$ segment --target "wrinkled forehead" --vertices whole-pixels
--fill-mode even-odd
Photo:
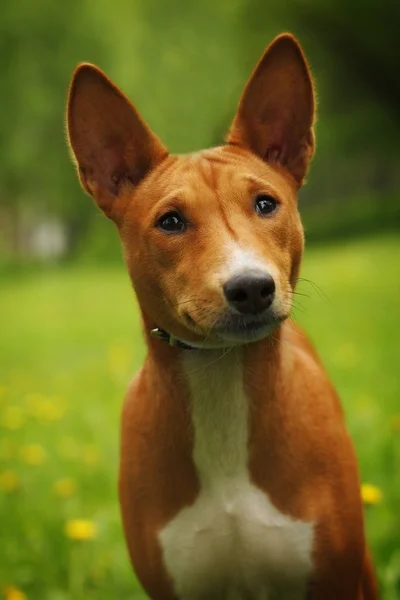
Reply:
[[[296,198],[296,188],[287,175],[280,167],[272,167],[250,153],[239,148],[228,146],[223,146],[186,155],[171,156],[158,167],[149,179],[147,187],[152,195],[162,198],[170,198],[183,197],[189,200],[195,198],[197,203],[201,204],[216,198],[220,201],[233,199],[235,195],[253,191],[263,191],[283,200]]]

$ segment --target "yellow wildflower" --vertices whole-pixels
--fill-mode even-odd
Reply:
[[[9,586],[5,588],[4,592],[5,600],[27,600],[27,597],[22,591],[17,588],[12,586]]]
[[[74,540],[83,541],[90,540],[96,537],[97,533],[97,529],[96,525],[93,521],[80,519],[68,520],[65,526],[65,535],[69,538]]]
[[[20,428],[24,424],[25,418],[22,411],[19,407],[15,406],[10,406],[5,408],[2,418],[1,422],[4,427],[11,430],[15,430]]]
[[[357,348],[352,342],[348,342],[341,345],[336,351],[334,355],[334,359],[336,364],[341,367],[345,369],[350,369],[357,365],[361,361],[361,356]]]
[[[26,402],[28,406],[29,410],[36,419],[42,422],[60,420],[64,415],[66,411],[65,403],[59,398],[55,396],[47,397],[40,394],[29,394],[26,398]]]
[[[42,394],[36,393],[30,393],[25,396],[25,402],[29,411],[34,411],[35,409],[40,403],[44,397]]]
[[[15,369],[10,371],[8,375],[8,379],[10,387],[14,390],[23,391],[28,391],[34,387],[35,383],[34,378],[29,374]]]
[[[57,448],[59,455],[64,458],[70,459],[74,459],[78,457],[80,453],[80,448],[78,444],[74,438],[65,436],[63,436],[60,441]]]
[[[10,459],[14,454],[15,456],[16,445],[12,440],[5,438],[3,438],[0,442],[0,458],[5,459]]]
[[[361,485],[361,496],[364,504],[369,505],[379,504],[382,500],[383,495],[380,489],[372,484],[365,483]]]
[[[24,461],[28,464],[32,466],[37,466],[42,464],[46,459],[46,453],[43,447],[38,444],[31,444],[22,447],[21,451],[21,455]]]
[[[61,498],[67,498],[71,496],[75,493],[77,488],[76,484],[74,480],[70,478],[63,478],[58,480],[54,483],[53,490],[56,495]]]
[[[126,373],[129,367],[131,356],[130,351],[128,347],[122,343],[115,342],[110,348],[108,354],[108,362],[109,368],[112,374],[116,376],[123,375]]]
[[[15,472],[8,470],[0,473],[0,489],[1,489],[7,492],[12,492],[16,490],[19,486],[19,479]]]
[[[88,466],[94,466],[98,464],[99,463],[100,455],[99,451],[96,447],[95,445],[86,445],[83,450],[82,458],[84,463]]]
[[[400,431],[400,415],[396,415],[392,418],[391,423],[391,427],[393,431]]]

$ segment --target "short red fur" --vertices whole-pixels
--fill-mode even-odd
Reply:
[[[345,427],[340,402],[305,334],[289,320],[303,249],[303,232],[297,208],[297,195],[314,152],[315,99],[311,76],[300,46],[291,35],[282,34],[267,48],[246,86],[225,145],[189,155],[172,157],[127,98],[97,67],[83,63],[75,71],[68,100],[68,134],[83,187],[118,227],[127,266],[140,306],[148,351],[145,363],[129,387],[123,412],[120,481],[120,498],[126,538],[133,566],[144,588],[152,599],[225,598],[233,591],[241,598],[268,598],[286,587],[292,567],[276,581],[251,576],[217,575],[199,561],[201,576],[184,573],[178,559],[169,562],[161,534],[189,508],[196,507],[205,484],[196,449],[199,427],[191,407],[193,399],[193,375],[187,368],[187,356],[213,361],[239,360],[242,382],[238,397],[247,399],[245,425],[246,434],[246,481],[237,477],[249,498],[261,492],[265,497],[265,511],[278,511],[288,523],[312,524],[312,547],[305,585],[292,583],[290,598],[316,600],[373,600],[379,597],[365,539],[358,472],[353,448]],[[254,292],[257,277],[239,265],[251,263],[275,282],[266,302],[266,287]],[[156,327],[195,349],[175,347],[149,334]],[[259,539],[252,533],[232,528],[223,533],[238,535],[238,545],[248,548]],[[226,287],[238,274],[247,277],[245,285],[229,297]],[[186,584],[202,589],[211,574],[217,584],[208,583],[208,595],[183,593]],[[224,421],[218,423],[221,447],[225,447]],[[267,202],[268,216],[260,215],[259,198]],[[236,515],[241,524],[246,515]]]

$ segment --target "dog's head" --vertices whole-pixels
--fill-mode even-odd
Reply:
[[[261,58],[245,88],[225,146],[174,157],[151,131],[128,99],[97,67],[85,64],[78,67],[72,81],[68,105],[68,135],[82,185],[108,217],[117,225],[130,275],[142,310],[148,322],[169,332],[179,339],[206,346],[230,345],[263,338],[290,313],[294,286],[297,278],[303,249],[303,232],[297,208],[297,190],[301,186],[314,150],[314,92],[310,74],[300,46],[292,36],[285,34],[276,38]]]

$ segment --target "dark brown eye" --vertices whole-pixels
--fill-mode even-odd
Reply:
[[[266,216],[272,214],[277,210],[278,206],[278,201],[272,196],[265,194],[260,194],[256,196],[255,203],[255,209],[258,214],[262,216]]]
[[[179,233],[183,232],[186,228],[186,223],[179,213],[176,211],[171,211],[166,213],[159,218],[157,222],[157,227],[163,231],[169,233]]]

